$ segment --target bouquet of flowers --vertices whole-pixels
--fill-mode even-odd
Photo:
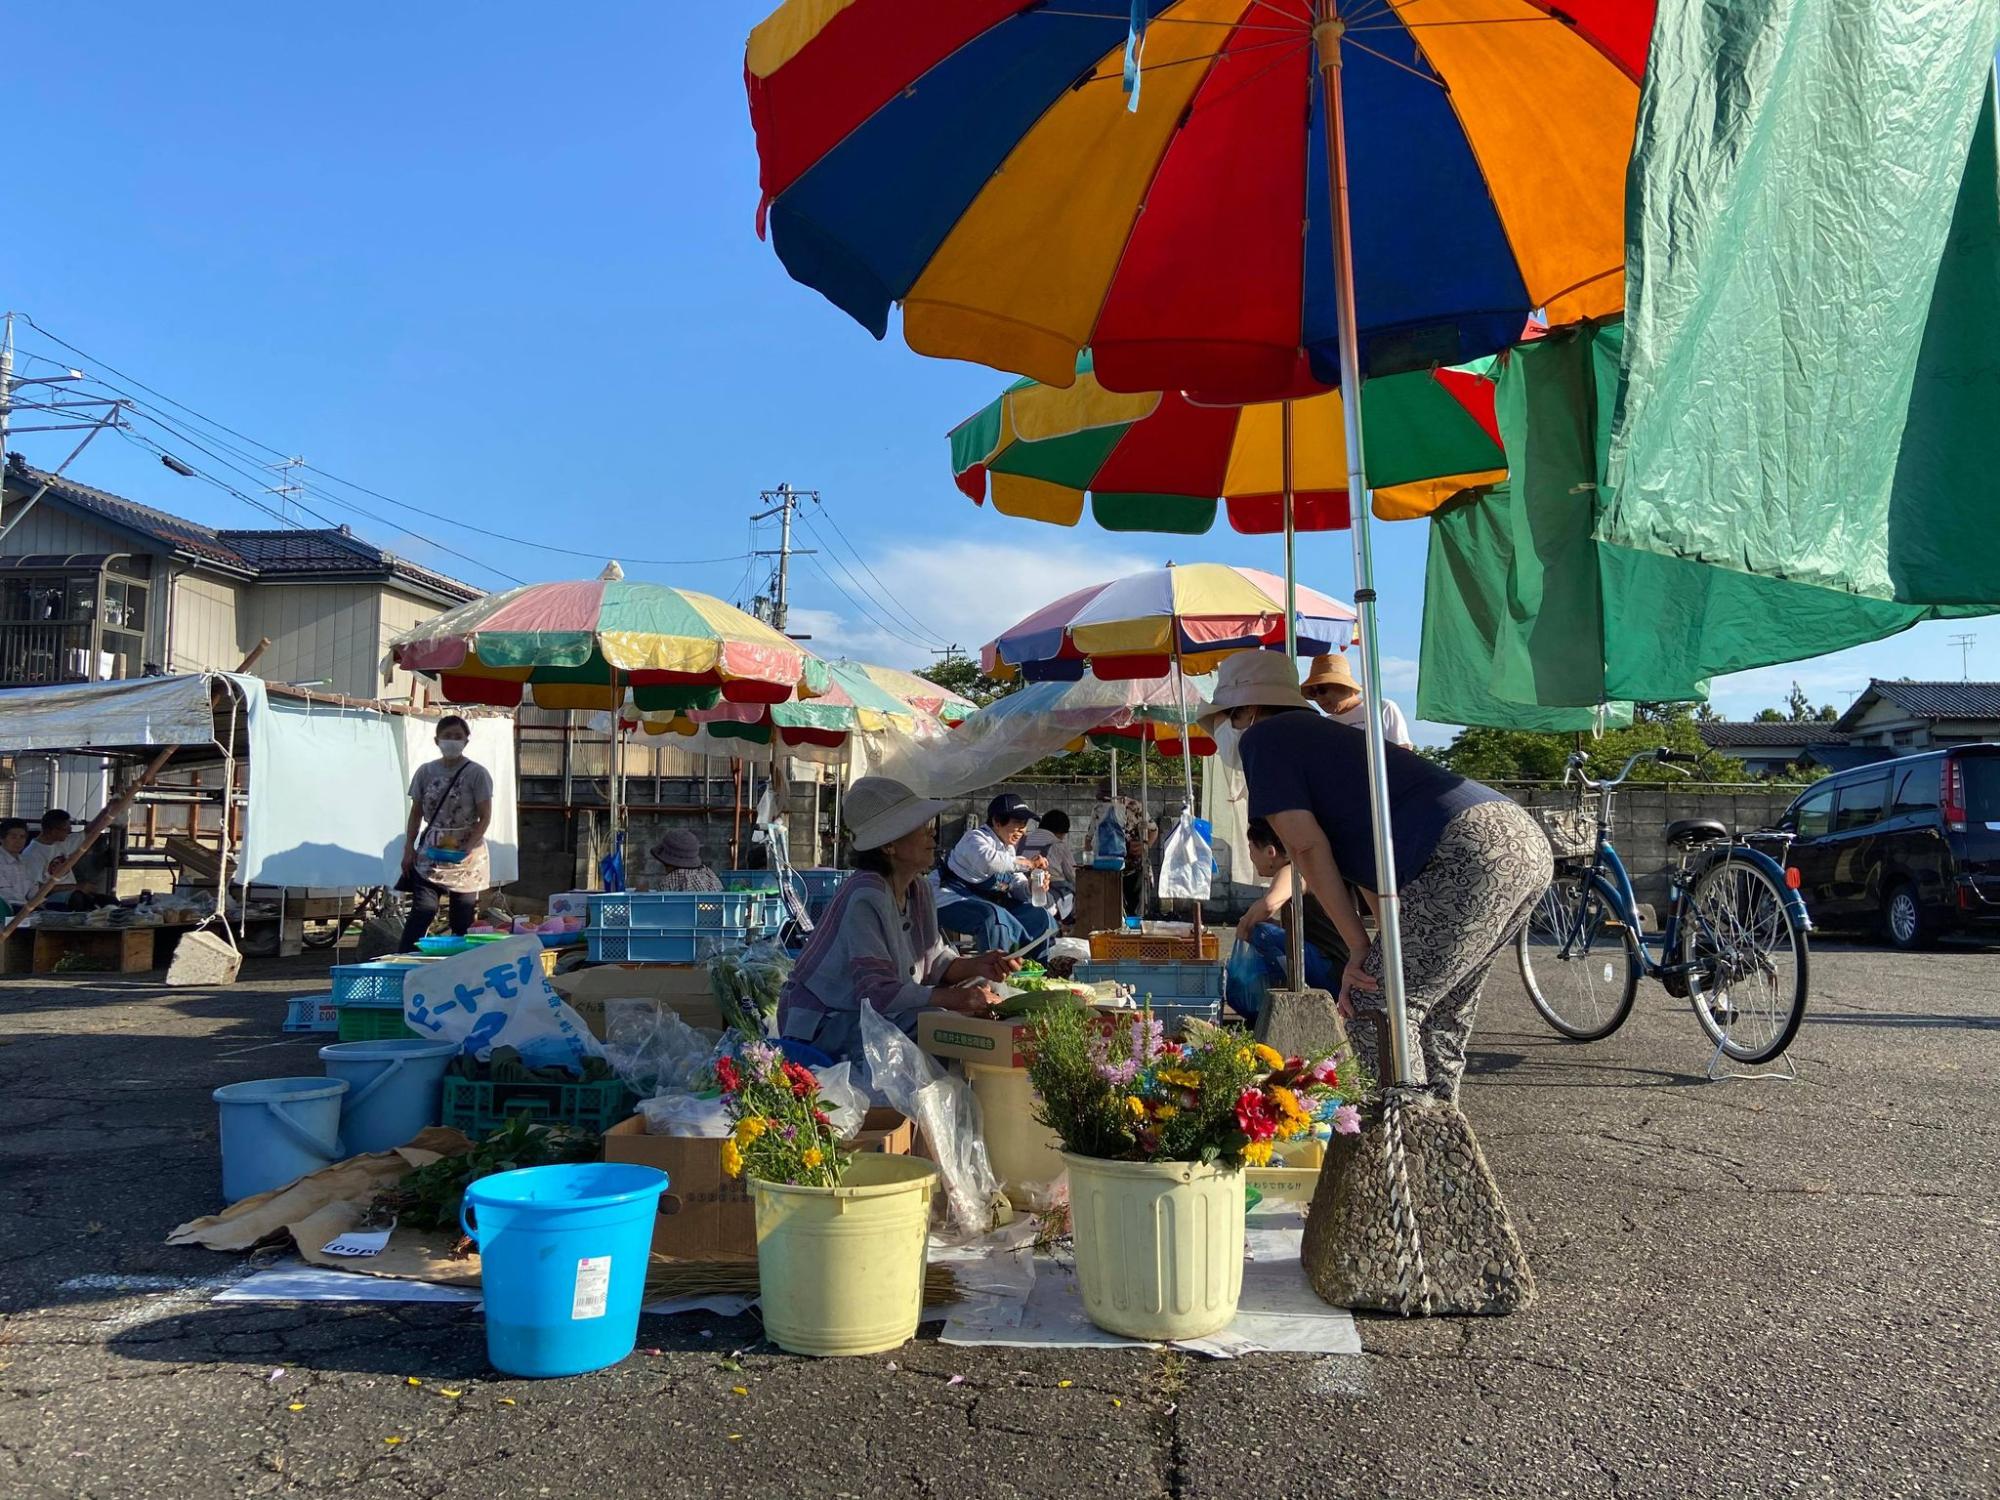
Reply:
[[[849,1154],[842,1151],[839,1134],[819,1105],[819,1082],[811,1071],[785,1059],[777,1045],[751,1041],[735,1056],[718,1058],[714,1071],[734,1133],[722,1146],[722,1165],[727,1174],[794,1186],[837,1187],[848,1164]]]
[[[1358,1133],[1365,1078],[1352,1059],[1283,1057],[1271,1048],[1209,1023],[1189,1022],[1183,1040],[1169,1043],[1149,1011],[1105,1029],[1083,1009],[1059,1009],[1043,1013],[1033,1029],[1028,1073],[1039,1100],[1035,1117],[1059,1135],[1064,1150],[1080,1156],[1129,1161],[1192,1161],[1235,1167],[1268,1165],[1275,1145],[1307,1135],[1323,1120],[1336,1133]]]

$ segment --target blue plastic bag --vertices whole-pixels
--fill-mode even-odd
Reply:
[[[1248,1019],[1254,1020],[1259,1013],[1269,990],[1272,976],[1266,959],[1251,943],[1239,940],[1232,949],[1225,971],[1225,998],[1231,1007]]]

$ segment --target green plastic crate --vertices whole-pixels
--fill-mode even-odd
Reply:
[[[477,1140],[505,1126],[512,1117],[523,1116],[536,1123],[566,1125],[598,1135],[631,1114],[635,1099],[620,1079],[611,1079],[588,1083],[571,1083],[479,1081],[447,1077],[443,1083],[442,1124]]]
[[[341,1042],[392,1040],[417,1037],[416,1033],[405,1024],[402,1007],[387,1008],[376,1006],[341,1006],[337,1008],[337,1037]]]

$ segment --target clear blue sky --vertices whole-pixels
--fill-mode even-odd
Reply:
[[[794,624],[824,649],[919,665],[935,643],[977,644],[1067,587],[1173,557],[1281,566],[1276,539],[1111,537],[1014,521],[976,510],[951,487],[944,433],[1004,383],[988,369],[918,358],[893,335],[883,345],[787,276],[753,231],[757,176],[740,75],[743,38],[767,4],[600,3],[564,12],[504,1],[354,9],[245,4],[17,12],[8,24],[11,131],[0,300],[106,362],[262,442],[455,521],[442,523],[314,481],[383,521],[316,494],[303,503],[374,540],[478,583],[587,575],[615,556],[629,572],[740,598],[757,492],[783,481],[824,494],[828,514],[800,541],[828,549],[796,575]],[[1793,677],[1836,705],[1869,674],[1958,677],[1955,629],[1978,631],[1972,675],[2000,678],[2000,625],[1931,626],[1875,647],[1721,683],[1718,706],[1735,715],[1780,699]],[[106,435],[75,464],[72,476],[216,525],[267,526],[269,519],[202,481],[175,478],[148,452]],[[1376,530],[1390,688],[1412,704],[1426,530],[1408,524]],[[1337,596],[1352,590],[1345,533],[1304,539],[1301,576]],[[70,439],[31,434],[17,444],[36,463],[58,462]],[[835,522],[898,603],[857,606],[878,584],[843,552]],[[153,428],[143,430],[246,491],[253,485]],[[27,328],[22,348],[72,358]],[[402,526],[479,560],[478,566],[395,529]],[[541,551],[536,540],[589,552],[586,559]]]

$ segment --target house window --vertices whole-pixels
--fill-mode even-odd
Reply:
[[[16,685],[105,680],[140,674],[145,663],[150,583],[113,559],[108,570],[85,572],[21,572],[0,576],[0,684]]]

